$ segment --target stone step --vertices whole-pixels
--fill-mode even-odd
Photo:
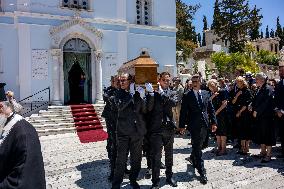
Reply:
[[[41,124],[53,124],[68,123],[74,123],[74,120],[70,118],[68,119],[64,119],[52,120],[54,119],[50,120],[41,120],[43,119],[35,120],[30,120],[28,121],[32,124],[40,125]]]
[[[69,109],[70,110],[71,109],[70,106],[48,106],[48,109],[51,110],[51,109],[56,110],[61,110],[65,109],[65,110]]]
[[[59,134],[74,133],[76,132],[76,128],[74,127],[71,127],[67,128],[59,128],[55,129],[57,128],[53,129],[37,129],[38,135],[41,136],[55,135]]]
[[[76,125],[73,123],[58,123],[60,124],[56,123],[53,124],[49,123],[51,124],[46,123],[48,124],[34,124],[32,125],[36,128],[62,128],[73,127]]]

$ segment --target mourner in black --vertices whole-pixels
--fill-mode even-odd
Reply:
[[[44,166],[40,143],[37,132],[33,126],[25,120],[21,115],[15,114],[12,110],[13,106],[10,102],[6,101],[2,101],[0,104],[0,116],[5,119],[4,127],[0,128],[0,189],[46,189]]]
[[[217,143],[218,149],[217,147],[217,152],[216,154],[217,156],[226,154],[226,148],[227,142],[226,144],[227,138],[227,133],[229,125],[229,119],[228,115],[227,106],[229,96],[229,92],[223,87],[224,88],[219,88],[217,80],[213,79],[212,79],[208,81],[208,86],[211,91],[212,96],[211,94],[210,100],[211,98],[215,111],[216,109],[216,116],[218,123],[218,128],[216,132]]]
[[[200,181],[203,185],[207,183],[206,170],[205,172],[204,164],[202,158],[202,146],[207,134],[208,129],[211,124],[212,132],[215,132],[217,128],[217,122],[214,108],[210,99],[210,95],[209,91],[201,90],[200,88],[201,84],[199,75],[194,75],[192,78],[192,82],[193,90],[189,91],[185,97],[183,98],[180,117],[180,123],[179,127],[182,134],[184,133],[185,129],[185,124],[188,123],[188,129],[191,135],[192,151],[190,159],[194,168],[196,168],[200,175]]]
[[[146,84],[146,89],[148,93],[149,91],[147,106],[148,112],[151,116],[149,120],[148,133],[150,139],[151,155],[152,177],[152,188],[159,188],[160,176],[160,169],[162,153],[162,149],[164,146],[165,155],[166,177],[166,182],[172,186],[177,188],[177,184],[173,177],[172,167],[173,165],[173,148],[175,129],[175,124],[173,120],[173,115],[172,108],[176,106],[178,102],[178,99],[176,93],[169,89],[170,79],[170,74],[167,72],[162,72],[159,77],[159,87],[158,91],[153,91],[151,84]]]
[[[250,141],[252,138],[252,131],[251,116],[249,110],[248,112],[248,108],[252,101],[252,95],[248,87],[247,83],[243,77],[240,76],[236,78],[236,80],[238,91],[235,96],[232,100],[235,116],[235,120],[237,129],[236,128],[237,137],[241,142],[241,149],[237,152],[242,155],[247,155],[249,151],[249,145]]]
[[[147,110],[146,105],[145,91],[142,87],[138,87],[136,92],[134,88],[134,83],[129,84],[131,79],[129,74],[123,73],[120,78],[121,89],[117,91],[114,97],[114,102],[118,112],[116,129],[117,139],[116,137],[117,145],[117,155],[113,181],[112,184],[112,189],[118,189],[123,181],[123,177],[125,169],[125,165],[127,161],[127,155],[130,151],[130,161],[131,169],[129,177],[131,186],[136,189],[141,187],[136,181],[140,171],[141,167],[142,152],[142,148],[143,138],[146,133],[145,117],[144,117]]]
[[[261,145],[261,151],[259,155],[262,159],[263,163],[270,161],[271,159],[272,146],[276,144],[275,137],[275,131],[273,121],[273,91],[272,87],[267,85],[267,77],[263,72],[256,74],[255,78],[256,80],[256,84],[259,88],[253,100],[252,105],[249,109],[252,113],[255,126],[253,131],[254,135],[254,142]]]
[[[110,167],[111,171],[110,174],[109,179],[112,180],[114,172],[115,163],[116,155],[116,135],[115,131],[116,127],[117,115],[116,117],[117,111],[113,109],[112,108],[112,101],[113,97],[118,89],[120,88],[120,85],[118,76],[115,76],[111,78],[111,86],[106,89],[103,95],[103,98],[106,103],[106,104],[102,113],[102,117],[104,117],[106,122],[107,131],[108,135],[107,144],[106,148],[108,153],[108,157],[110,161]]]
[[[280,80],[275,89],[275,109],[277,120],[277,124],[279,129],[279,133],[281,142],[281,155],[278,157],[284,157],[284,62],[282,61],[279,66],[279,72]]]

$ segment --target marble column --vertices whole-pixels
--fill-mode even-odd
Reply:
[[[102,82],[102,52],[101,50],[97,50],[96,52],[95,50],[96,62],[96,102],[101,101],[103,100],[102,93],[103,95]]]
[[[51,52],[53,64],[52,65],[52,104],[55,105],[62,105],[62,102],[60,100],[60,65],[61,49],[52,49]]]

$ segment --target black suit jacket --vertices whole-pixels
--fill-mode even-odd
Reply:
[[[198,128],[204,125],[208,127],[213,124],[217,124],[217,120],[215,115],[215,111],[211,100],[210,99],[210,94],[208,91],[202,90],[201,93],[203,106],[201,108],[199,105],[193,89],[186,94],[185,95],[182,102],[179,122],[179,127],[181,128],[185,128],[185,124],[189,123],[188,124],[188,127],[192,129],[194,128]]]
[[[276,85],[275,92],[275,108],[279,109],[280,110],[284,110],[284,87],[283,80],[282,80]]]
[[[0,147],[0,189],[45,189],[46,187],[45,175],[44,166],[40,143],[38,135],[34,127],[24,119],[17,122],[11,130],[9,134]]]
[[[254,98],[252,102],[252,107],[254,109],[252,110],[257,112],[257,118],[271,117],[273,114],[273,91],[271,87],[265,84],[265,85],[261,87]]]
[[[145,115],[147,111],[146,103],[146,99],[141,99],[139,93],[137,92],[135,93],[133,97],[132,97],[130,93],[125,91],[125,90],[120,89],[115,93],[114,100],[114,107],[117,111],[117,118],[116,131],[118,136],[144,136],[146,133],[146,128]]]
[[[170,129],[174,129],[173,116],[172,108],[176,106],[178,102],[178,98],[176,92],[171,90],[166,93],[168,94],[164,93],[160,94],[156,92],[154,92],[154,96],[148,95],[147,96],[147,102],[148,120],[147,127],[148,125],[147,132],[150,133],[158,133],[162,132],[163,128],[162,125],[167,121],[167,117],[169,119],[168,121],[172,123],[173,124],[169,125]]]

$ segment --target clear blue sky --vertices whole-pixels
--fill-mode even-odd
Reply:
[[[261,8],[261,13],[263,16],[262,21],[261,19],[262,24],[261,28],[263,31],[265,36],[265,29],[268,24],[269,28],[269,32],[272,27],[275,32],[276,28],[276,20],[278,15],[280,19],[280,23],[284,28],[284,0],[249,0],[249,3],[251,7],[257,6],[257,8]],[[211,26],[213,17],[214,8],[214,4],[215,0],[181,0],[187,4],[196,4],[200,3],[201,4],[201,8],[199,8],[195,16],[195,19],[193,23],[196,28],[196,33],[201,33],[203,28],[203,23],[202,19],[204,14],[207,18],[208,24],[208,26]]]

